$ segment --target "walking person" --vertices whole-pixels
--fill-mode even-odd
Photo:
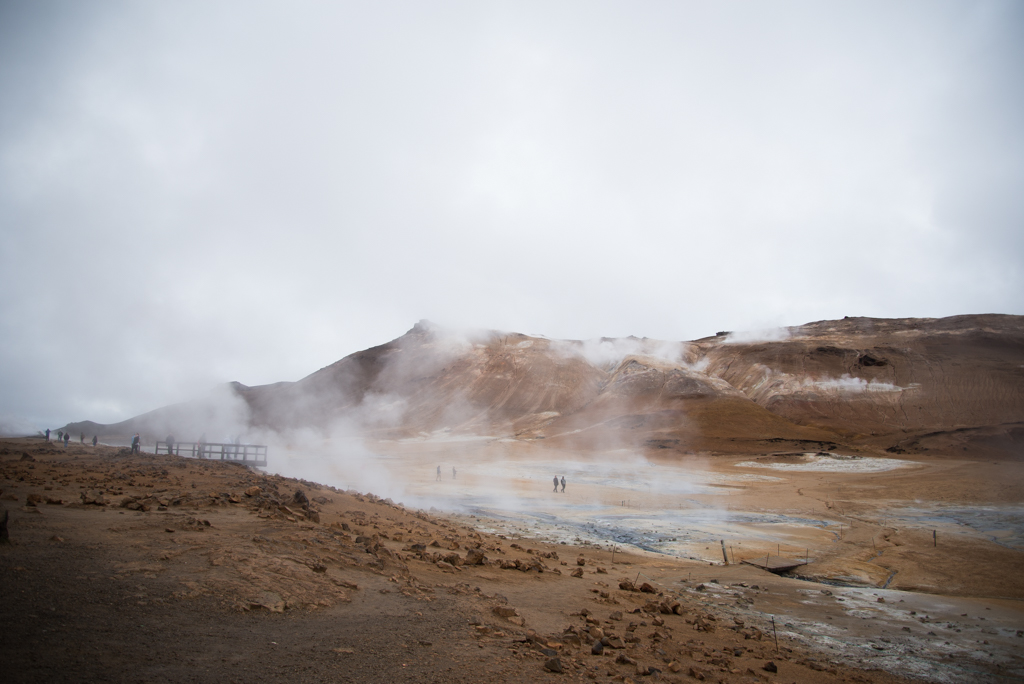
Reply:
[[[456,479],[456,469],[453,465],[452,470],[453,476],[453,480]]]
[[[559,480],[558,476],[553,477],[554,489],[553,491],[557,493],[558,492]]]
[[[441,466],[439,465],[437,466],[436,475],[436,480],[434,481],[441,481]]]
[[[135,433],[132,440],[131,447],[131,453],[138,453],[140,450],[140,437],[139,433]]]
[[[92,445],[94,448],[97,444],[97,437],[95,434],[92,439]]]
[[[48,427],[45,431],[45,437],[47,442],[51,441],[50,440],[50,432],[51,432],[49,428]]]
[[[561,493],[565,493],[566,482],[565,478],[563,475],[561,478]]]
[[[67,448],[70,437],[70,433],[64,433],[63,437],[64,447]]]

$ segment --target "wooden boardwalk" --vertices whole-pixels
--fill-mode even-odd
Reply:
[[[154,454],[168,453],[194,458],[219,460],[251,466],[266,467],[267,463],[267,446],[261,445],[222,443],[191,443],[175,442],[170,446],[164,441],[157,441],[154,450]]]
[[[778,556],[767,556],[750,560],[742,560],[741,562],[747,564],[775,573],[780,573],[790,571],[809,562]]]

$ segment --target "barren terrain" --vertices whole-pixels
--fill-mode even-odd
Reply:
[[[102,446],[58,447],[41,439],[5,441],[0,482],[12,543],[0,549],[6,631],[3,655],[17,681],[345,680],[428,681],[694,680],[721,681],[1001,681],[1024,678],[1024,573],[1024,317],[987,314],[936,319],[844,318],[754,334],[721,333],[688,343],[629,337],[575,342],[499,331],[448,331],[423,321],[395,340],[346,357],[299,380],[252,387],[231,382],[189,402],[163,407],[110,426],[84,421],[63,427],[82,441],[96,434]],[[177,442],[267,445],[266,473],[231,464],[118,450],[138,431],[146,451],[173,434]],[[785,577],[749,564],[790,565]]]
[[[823,472],[749,467],[748,457],[704,462],[699,477],[728,493],[726,510],[761,511],[852,523],[840,536],[814,525],[733,527],[729,560],[670,557],[587,534],[584,525],[543,498],[620,496],[606,485],[570,481],[565,495],[550,493],[550,479],[539,479],[522,510],[491,517],[466,509],[459,515],[428,514],[373,496],[261,473],[225,463],[73,445],[66,449],[34,439],[1,442],[0,497],[9,514],[10,543],[0,546],[2,653],[6,681],[476,681],[484,677],[508,681],[781,681],[788,682],[1003,681],[1022,676],[1020,548],[1016,540],[947,521],[934,547],[927,523],[905,511],[879,522],[878,516],[925,492],[934,501],[960,506],[1017,504],[1020,473],[1018,464],[936,460],[875,472]],[[764,553],[782,532],[812,557],[805,576],[849,579],[843,587],[773,575],[737,561]],[[423,463],[422,488],[474,488],[472,466],[452,481],[433,482],[436,451],[403,443]],[[768,462],[807,467],[806,456],[763,457]],[[693,540],[669,553],[696,557],[700,541]],[[656,501],[629,511],[656,519]],[[707,501],[724,496],[695,490],[687,497]],[[748,474],[784,476],[781,481],[746,478]],[[534,514],[554,509],[543,525]],[[591,524],[606,513],[592,509]]]

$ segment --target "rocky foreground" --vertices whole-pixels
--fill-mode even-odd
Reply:
[[[73,445],[67,449],[29,439],[0,441],[0,493],[9,537],[0,546],[0,618],[5,626],[0,652],[5,682],[312,681],[478,682],[482,680],[531,681],[897,682],[909,680],[879,669],[859,669],[832,644],[802,639],[781,616],[815,603],[825,611],[845,600],[824,587],[777,577],[746,566],[717,566],[562,545],[548,545],[481,533],[467,520],[428,515],[377,497],[260,473],[232,464]],[[896,649],[901,630],[886,636],[886,623],[874,624],[876,652]],[[975,681],[998,678],[1003,664],[981,660]],[[921,631],[939,629],[929,617],[901,608]]]

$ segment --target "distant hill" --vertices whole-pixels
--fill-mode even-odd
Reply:
[[[993,457],[1021,455],[1024,450],[1024,317],[991,314],[934,319],[845,318],[772,331],[761,336],[724,333],[688,343],[634,338],[568,341],[491,331],[459,333],[421,322],[400,338],[349,356],[298,381],[251,387],[232,382],[194,401],[159,409],[111,426],[90,425],[104,441],[124,440],[138,430],[150,442],[173,433],[179,441],[192,441],[205,432],[209,441],[262,431],[360,434],[378,439],[486,435],[585,449],[624,445],[669,454],[673,451],[727,453],[840,448],[894,452],[979,450]],[[85,429],[71,423],[72,435]]]

